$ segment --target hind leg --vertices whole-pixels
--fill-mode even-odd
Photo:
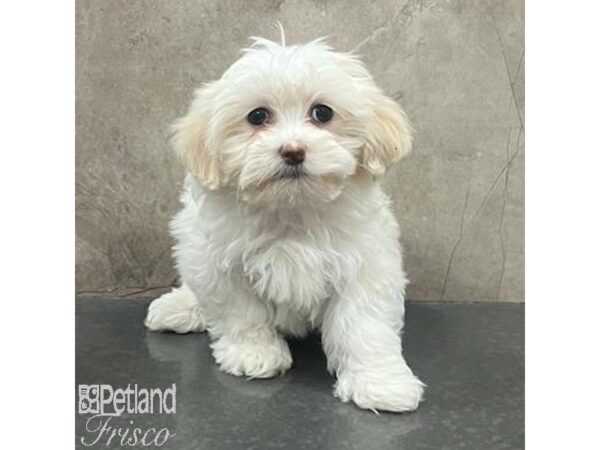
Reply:
[[[188,286],[184,283],[181,287],[176,288],[153,301],[149,306],[145,322],[147,328],[154,331],[172,331],[177,333],[202,332],[205,330],[205,323],[200,305],[194,294]]]

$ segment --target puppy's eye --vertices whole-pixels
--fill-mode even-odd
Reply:
[[[328,106],[322,104],[318,104],[313,107],[311,111],[311,116],[314,121],[321,123],[326,123],[330,121],[333,117],[333,110]]]
[[[265,108],[261,107],[253,110],[248,114],[247,119],[249,123],[255,126],[259,126],[264,124],[268,121],[270,116],[269,111]]]

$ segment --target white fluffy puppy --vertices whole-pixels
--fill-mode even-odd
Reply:
[[[145,324],[152,330],[171,330],[180,333],[209,330],[213,354],[222,371],[235,375],[264,378],[281,374],[293,365],[285,335],[303,336],[310,328],[320,329],[329,370],[337,376],[334,394],[345,402],[351,400],[361,408],[394,411],[414,410],[422,399],[423,387],[403,358],[400,333],[403,325],[405,278],[399,241],[399,228],[390,208],[390,202],[375,179],[411,149],[411,131],[401,107],[383,94],[361,62],[353,55],[334,52],[320,40],[303,45],[286,46],[259,37],[220,78],[198,89],[187,115],[174,125],[174,146],[189,171],[181,199],[183,206],[170,225],[177,243],[173,250],[183,285],[151,303]]]

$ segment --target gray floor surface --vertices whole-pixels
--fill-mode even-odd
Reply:
[[[494,303],[444,303],[408,302],[404,337],[405,355],[412,368],[427,385],[426,399],[416,412],[407,414],[373,413],[342,403],[332,396],[333,378],[328,375],[318,335],[290,343],[294,361],[294,367],[282,377],[269,380],[248,380],[227,375],[218,370],[211,356],[207,334],[180,335],[147,332],[142,325],[148,300],[96,299],[83,298],[76,301],[76,384],[89,385],[109,384],[115,389],[137,384],[139,388],[164,388],[177,383],[177,402],[175,414],[126,414],[110,418],[109,423],[88,421],[92,415],[76,413],[76,448],[128,448],[120,445],[119,439],[128,429],[130,438],[136,428],[144,432],[150,428],[167,428],[173,436],[159,448],[172,449],[437,449],[522,449],[524,445],[524,309],[522,304]],[[105,440],[114,429],[117,433],[108,447]]]

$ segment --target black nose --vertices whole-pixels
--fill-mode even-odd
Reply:
[[[305,159],[305,149],[299,146],[295,145],[284,145],[279,151],[279,152],[285,163],[291,166],[295,166],[301,164]]]

